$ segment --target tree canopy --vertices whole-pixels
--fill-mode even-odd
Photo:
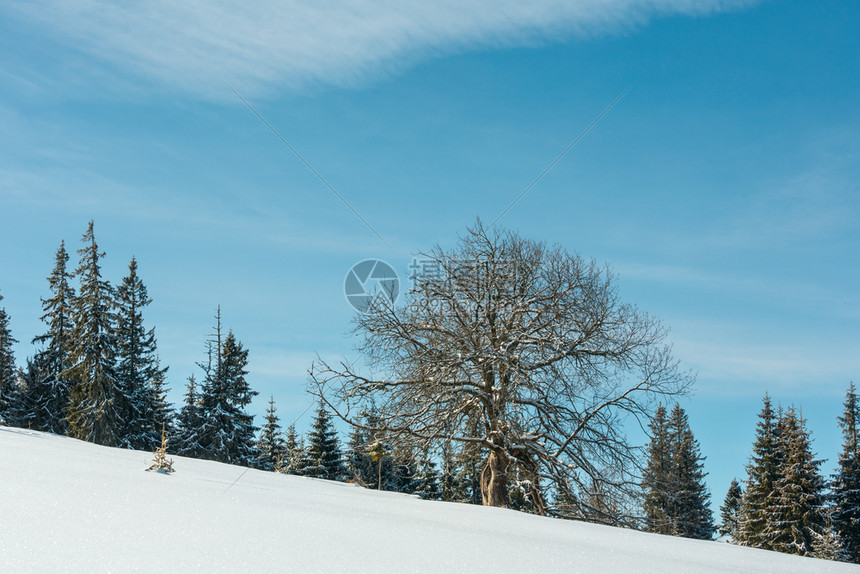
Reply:
[[[456,441],[477,447],[485,456],[480,488],[484,505],[503,506],[507,503],[508,477],[514,465],[553,485],[574,506],[588,504],[579,492],[592,492],[596,485],[612,489],[634,488],[639,452],[625,437],[623,420],[644,424],[657,400],[684,392],[693,378],[680,370],[666,342],[667,332],[659,320],[620,300],[615,277],[609,268],[560,248],[527,239],[513,232],[486,228],[478,221],[451,251],[438,247],[421,255],[437,273],[419,276],[404,302],[397,306],[378,296],[367,313],[356,318],[356,329],[361,338],[359,350],[377,375],[365,375],[350,364],[331,365],[322,360],[313,366],[311,387],[339,417],[356,426],[366,425],[361,414],[375,403],[377,411],[375,430],[383,432],[390,440],[419,449],[436,442]]]

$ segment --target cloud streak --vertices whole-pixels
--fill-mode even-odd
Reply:
[[[210,0],[127,2],[40,0],[7,4],[5,12],[49,32],[50,37],[89,60],[175,90],[209,98],[224,98],[223,80],[235,82],[246,94],[258,96],[282,89],[296,90],[317,84],[347,86],[387,73],[394,73],[420,61],[463,50],[532,44],[618,32],[643,25],[653,18],[673,14],[695,16],[741,8],[757,2],[746,0],[539,0],[530,3],[517,0],[437,0],[433,2],[403,2],[399,0],[373,0],[306,2],[295,0],[244,2]]]

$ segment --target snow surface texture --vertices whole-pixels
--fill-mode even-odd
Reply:
[[[175,456],[175,474],[147,472],[153,453],[108,448],[35,431],[0,427],[0,572],[314,572],[555,573],[777,573],[858,572],[857,566],[778,554],[721,543],[689,540],[576,522],[537,517],[508,510],[422,500],[411,496],[367,490],[351,485],[265,472]]]

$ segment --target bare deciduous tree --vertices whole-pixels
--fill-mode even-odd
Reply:
[[[536,510],[545,509],[538,482],[544,480],[556,497],[582,516],[590,495],[635,485],[640,456],[623,431],[624,424],[643,423],[656,399],[685,392],[693,377],[680,371],[666,342],[666,331],[656,319],[619,300],[611,270],[561,249],[526,239],[512,232],[486,229],[478,221],[450,252],[438,247],[423,255],[426,269],[437,271],[419,276],[403,304],[395,306],[378,297],[369,313],[356,318],[356,332],[362,336],[359,348],[373,371],[383,376],[362,374],[346,363],[331,365],[320,359],[311,369],[311,388],[347,423],[360,427],[366,424],[361,414],[372,403],[375,409],[375,431],[404,446],[423,447],[450,440],[475,445],[487,455],[480,483],[484,505],[505,506],[512,469],[529,478]],[[591,514],[606,513],[605,506]]]

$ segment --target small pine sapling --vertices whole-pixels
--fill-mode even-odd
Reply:
[[[176,472],[172,467],[174,460],[167,458],[167,448],[168,440],[165,425],[163,422],[161,437],[161,444],[159,448],[157,448],[154,454],[154,463],[150,466],[148,470],[152,470],[166,474]]]

